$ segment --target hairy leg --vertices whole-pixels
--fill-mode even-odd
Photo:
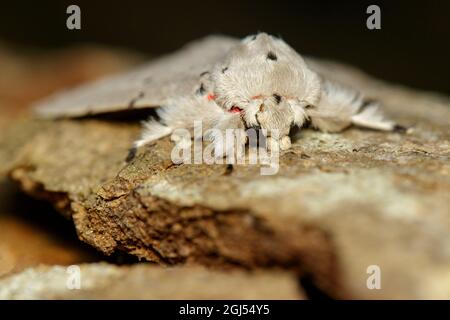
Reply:
[[[239,144],[245,143],[244,126],[239,114],[228,113],[221,108],[213,101],[204,96],[191,96],[176,99],[163,106],[157,110],[158,119],[153,118],[143,122],[140,138],[134,142],[127,158],[128,162],[132,160],[136,154],[138,148],[171,134],[177,129],[183,129],[192,130],[197,122],[201,122],[204,131],[211,129],[216,129],[216,132],[221,132],[225,138],[226,129],[242,130],[237,136]],[[217,157],[222,157],[230,152],[224,144],[223,140],[218,139],[217,135],[211,135],[214,141]],[[172,137],[172,141],[179,142],[182,138],[175,133]]]
[[[343,86],[339,84],[328,81],[324,81],[322,95],[318,105],[306,111],[311,120],[313,126],[322,131],[329,132],[339,132],[351,125],[354,125],[379,130],[390,131],[402,128],[392,121],[385,118],[377,102],[369,101],[357,91],[351,88]]]

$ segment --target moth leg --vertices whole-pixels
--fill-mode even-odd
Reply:
[[[245,148],[246,140],[246,135],[245,130],[241,129],[236,129],[233,134],[233,138],[234,140],[232,144],[226,139],[214,139],[213,144],[214,142],[214,156],[218,159],[234,155],[239,148]]]
[[[173,132],[170,138],[171,140],[172,141],[176,143],[184,140],[187,140],[186,136],[178,134],[177,132]]]
[[[368,100],[356,90],[330,81],[324,81],[323,84],[321,97],[319,103],[314,107],[307,109],[307,114],[310,118],[313,126],[324,132],[339,132],[352,125],[385,131],[400,130],[401,127],[397,125],[393,121],[386,119],[380,110],[377,102]]]
[[[245,144],[247,143],[247,136],[244,124],[239,114],[235,114],[225,112],[214,120],[208,133],[206,133],[205,138],[211,140],[214,146],[214,156],[217,158],[222,158],[226,156],[230,156],[236,152],[239,148],[245,148]],[[234,141],[228,141],[231,137]]]
[[[405,132],[408,130],[404,127],[399,125],[392,121],[385,118],[383,114],[380,110],[378,104],[375,102],[371,102],[362,106],[360,112],[352,116],[352,124],[356,125],[356,126],[385,131],[390,131]]]
[[[134,142],[133,146],[130,150],[127,158],[127,162],[131,161],[137,153],[137,148],[143,146],[173,133],[175,129],[193,129],[195,121],[203,121],[207,122],[212,118],[224,112],[213,102],[208,100],[203,97],[191,96],[175,98],[169,101],[167,105],[160,107],[156,112],[160,119],[150,119],[142,123],[142,131],[139,139]],[[172,141],[177,142],[182,138],[176,134],[172,137]]]
[[[185,97],[178,99],[172,104],[158,113],[164,122],[173,128],[183,128],[195,131],[195,127],[201,123],[203,134],[207,133],[205,137],[213,141],[215,157],[222,157],[230,153],[233,146],[226,145],[225,138],[227,129],[233,130],[234,137],[239,145],[245,144],[245,136],[242,138],[242,132],[238,133],[234,131],[245,128],[239,114],[227,112],[218,106],[216,102],[208,97],[210,95],[202,96],[196,95],[189,97]],[[177,141],[188,144],[190,141],[179,141],[187,138],[183,136],[172,135],[172,140],[178,143]]]
[[[291,145],[291,141],[290,137],[286,135],[287,136],[284,136],[280,139],[270,136],[266,138],[266,145],[269,150],[276,150],[276,149],[284,151],[290,149]]]
[[[154,119],[150,119],[142,123],[143,127],[141,133],[140,138],[134,142],[132,147],[130,148],[127,156],[125,160],[127,163],[133,160],[137,153],[138,148],[142,146],[157,140],[161,138],[170,134],[173,130],[173,129],[160,123]]]
[[[185,148],[189,148],[191,145],[191,140],[192,140],[190,135],[180,134],[175,130],[172,134],[170,138],[172,142],[173,142],[181,147]]]
[[[238,147],[246,144],[246,139],[245,127],[241,118],[240,114],[227,112],[222,109],[213,101],[202,96],[195,95],[173,99],[165,106],[157,110],[160,121],[152,119],[143,123],[143,128],[140,139],[135,142],[133,147],[130,151],[130,159],[135,154],[137,148],[171,134],[172,141],[179,143],[189,143],[190,137],[183,136],[176,134],[176,129],[185,129],[190,130],[194,129],[196,122],[202,124],[204,132],[210,129],[215,129],[209,137],[213,139],[215,154],[216,157],[222,157],[229,154],[234,150],[232,145],[227,145],[225,141],[226,133],[226,129],[231,129]]]
[[[290,149],[291,145],[291,140],[289,136],[287,135],[281,138],[279,143],[280,145],[280,150],[286,150]]]
[[[269,150],[279,150],[279,141],[276,139],[270,136],[268,137],[266,137],[266,148]]]
[[[134,142],[134,147],[138,148],[144,145],[152,142],[161,138],[169,135],[174,129],[161,123],[154,119],[150,119],[150,120],[143,122],[143,126],[140,138]]]

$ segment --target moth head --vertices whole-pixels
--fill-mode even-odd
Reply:
[[[304,60],[300,55],[282,40],[265,33],[261,33],[244,38],[237,46],[230,50],[224,59],[214,67],[211,75],[214,85],[214,94],[217,103],[226,110],[240,110],[247,126],[259,126],[264,129],[277,129],[283,131],[289,130],[293,124],[301,126],[305,118],[304,107],[316,104],[320,97],[320,80],[316,73],[309,69]]]

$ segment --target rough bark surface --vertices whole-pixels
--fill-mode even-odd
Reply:
[[[260,166],[235,165],[232,171],[225,165],[174,165],[170,158],[172,145],[168,138],[142,149],[130,165],[123,161],[139,129],[136,123],[88,119],[49,121],[28,120],[9,130],[0,150],[4,170],[28,193],[46,199],[73,221],[79,237],[105,254],[121,251],[165,265],[185,263],[225,268],[280,268],[293,270],[332,297],[371,298],[450,298],[450,215],[450,162],[450,102],[449,98],[381,83],[347,67],[331,64],[326,72],[382,101],[388,114],[401,124],[414,127],[410,134],[386,133],[352,128],[340,134],[326,134],[307,129],[300,132],[291,150],[281,154],[279,173],[273,176],[260,176]],[[381,268],[381,290],[368,290],[367,285],[367,268],[373,264]]]

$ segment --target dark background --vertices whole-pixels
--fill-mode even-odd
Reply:
[[[450,17],[450,1],[323,1],[274,1],[171,1],[69,1],[45,0],[41,1],[13,1],[0,3],[0,41],[23,47],[56,48],[85,42],[132,48],[150,54],[160,54],[174,50],[190,40],[212,33],[222,33],[240,37],[259,31],[263,31],[279,35],[301,53],[340,60],[360,67],[377,77],[419,88],[450,93],[449,68]],[[82,29],[78,31],[66,30],[66,7],[75,3],[81,7]],[[366,27],[366,7],[372,3],[381,6],[382,29],[370,31]]]

